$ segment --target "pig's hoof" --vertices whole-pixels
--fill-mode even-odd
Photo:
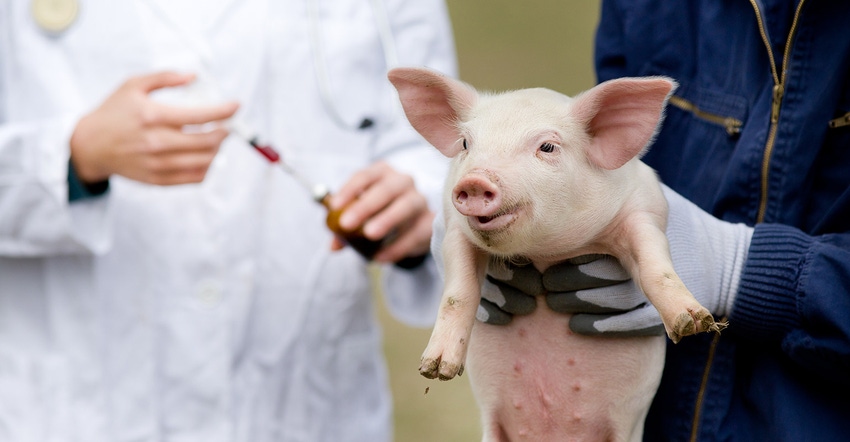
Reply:
[[[431,379],[448,380],[452,379],[456,376],[461,376],[464,370],[463,364],[452,363],[439,359],[430,358],[426,359],[423,359],[419,369],[420,374],[425,377]]]
[[[460,376],[463,374],[464,368],[463,364],[451,364],[444,361],[440,363],[439,378],[442,381],[444,381],[452,379],[456,376]]]
[[[714,321],[712,317],[711,319],[712,319],[711,323],[707,325],[707,331],[714,332],[718,333],[718,334],[728,326],[728,322],[724,322]]]
[[[693,317],[686,312],[681,312],[676,318],[672,328],[668,329],[668,336],[672,341],[674,343],[678,343],[682,337],[691,335],[696,333],[696,328]]]
[[[434,379],[438,377],[439,359],[432,359],[434,358],[425,359],[423,358],[420,365],[419,371],[421,375],[429,379]]]
[[[703,332],[719,332],[726,328],[728,324],[725,322],[717,322],[706,308],[700,308],[695,311],[689,310],[689,312],[693,317],[697,326],[696,333]]]
[[[693,335],[702,332],[711,332],[709,331],[719,332],[726,327],[727,323],[716,322],[710,312],[703,307],[696,309],[689,309],[685,312],[680,313],[676,318],[674,325],[670,331],[668,331],[668,335],[674,343],[678,343],[683,337]]]

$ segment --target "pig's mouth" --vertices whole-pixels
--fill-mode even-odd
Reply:
[[[516,218],[517,214],[515,210],[505,210],[491,216],[467,216],[468,222],[473,229],[484,231],[492,231],[504,228],[511,224]]]

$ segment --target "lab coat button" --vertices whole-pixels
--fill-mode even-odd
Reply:
[[[222,297],[222,291],[219,285],[212,281],[207,281],[200,284],[196,294],[197,298],[205,305],[210,307],[218,305],[221,301]]]
[[[77,18],[79,7],[77,0],[32,0],[31,7],[31,11],[34,21],[45,31],[51,34],[58,34],[66,30]]]

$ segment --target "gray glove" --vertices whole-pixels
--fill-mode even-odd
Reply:
[[[527,299],[531,295],[546,293],[547,304],[555,311],[574,314],[570,321],[570,329],[579,334],[633,336],[664,333],[660,316],[614,258],[607,256],[588,262],[567,262],[552,267],[541,275],[539,283],[532,277],[524,275],[520,278],[488,269],[490,284],[483,289],[482,297],[490,301],[479,308],[478,320],[495,324],[505,324],[510,321],[513,306],[529,302],[516,300],[518,292]],[[661,185],[669,206],[667,234],[675,270],[696,299],[718,319],[728,315],[731,310],[754,228],[741,224],[733,224],[715,218],[666,186]],[[521,311],[526,314],[533,311],[532,307]]]
[[[641,291],[637,289],[631,279],[615,258],[605,255],[585,255],[554,265],[541,274],[531,265],[504,264],[491,262],[488,268],[487,280],[482,288],[482,298],[477,314],[477,319],[490,324],[503,325],[509,323],[514,315],[530,314],[536,306],[536,295],[544,295],[549,308],[557,312],[573,314],[569,326],[574,332],[584,334],[598,334],[602,331],[593,327],[596,322],[619,314],[630,313],[636,321],[629,330],[618,333],[631,336],[664,334],[664,328],[657,313]]]

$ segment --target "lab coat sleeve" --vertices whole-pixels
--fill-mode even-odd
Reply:
[[[438,208],[433,225],[433,234],[431,240],[431,254],[422,266],[414,270],[415,274],[399,280],[394,286],[399,286],[406,283],[416,285],[411,293],[425,293],[425,295],[403,299],[399,297],[390,300],[397,303],[408,302],[408,305],[396,305],[394,310],[397,316],[401,318],[410,325],[427,327],[433,325],[434,316],[420,314],[402,318],[403,312],[436,312],[439,308],[439,303],[445,278],[442,251],[442,241],[445,236],[445,225],[443,213]],[[399,277],[400,271],[383,273],[389,278]]]
[[[68,170],[69,152],[68,141],[77,121],[75,116],[58,117],[53,119],[27,122],[9,122],[0,116],[0,149],[0,256],[20,257],[71,254],[99,253],[105,251],[109,245],[108,210],[108,197],[87,198],[70,203],[68,195]],[[7,106],[7,94],[0,88],[0,102]]]
[[[447,9],[442,0],[400,0],[385,2],[397,46],[398,62],[400,66],[426,66],[452,76],[458,75],[452,34]],[[431,210],[436,211],[440,204],[441,191],[449,161],[415,132],[405,118],[394,89],[390,86],[386,89],[391,96],[394,116],[379,139],[376,149],[376,160],[384,160],[398,170],[413,175],[417,188],[427,197]],[[389,309],[395,317],[410,325],[417,326],[429,326],[433,324],[442,288],[433,258],[429,257],[423,265],[409,271],[393,266],[384,266],[381,273],[382,286]]]
[[[20,57],[27,57],[25,51],[31,49],[24,45],[21,54],[14,53],[15,42],[24,38],[15,33],[26,27],[19,23],[11,27],[13,5],[4,1],[0,5],[0,73],[0,257],[31,257],[64,254],[84,254],[104,251],[108,245],[109,232],[106,227],[107,197],[90,198],[69,204],[68,184],[69,138],[80,116],[69,110],[51,112],[43,102],[31,103],[27,95],[21,93],[15,81],[30,81],[29,87],[36,87],[35,81],[53,81],[55,86],[66,77],[58,72],[69,68],[60,64],[46,63],[43,67],[46,74],[37,78],[25,77],[27,70],[18,65]],[[58,109],[63,97],[51,97]],[[32,59],[41,59],[38,54],[32,54]]]

